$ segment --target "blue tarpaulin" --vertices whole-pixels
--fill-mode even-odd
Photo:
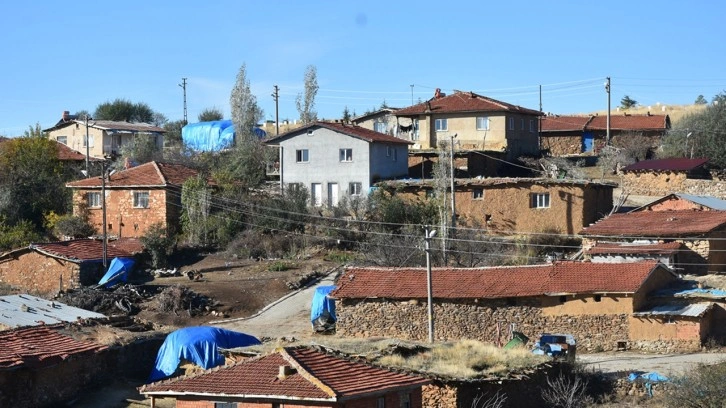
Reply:
[[[335,304],[334,300],[326,296],[337,287],[333,286],[320,286],[316,288],[313,298],[311,309],[311,321],[315,321],[319,317],[320,317],[326,310],[335,322],[337,319],[335,315]]]
[[[130,258],[114,258],[111,263],[108,270],[98,283],[98,285],[104,285],[108,288],[113,286],[121,282],[127,282],[129,272],[130,272],[134,264],[134,260]]]
[[[665,382],[669,381],[669,378],[660,374],[656,372],[646,372],[648,373],[640,372],[634,372],[628,375],[628,380],[631,382],[641,379],[648,382]]]
[[[215,121],[194,123],[185,125],[182,129],[182,139],[185,145],[196,151],[219,151],[233,146],[235,139],[235,131],[234,126],[231,120],[223,120],[219,121]],[[253,131],[260,139],[266,137],[266,132],[259,128],[254,128]]]
[[[243,347],[261,344],[258,339],[250,335],[220,328],[203,326],[179,329],[169,334],[160,348],[156,360],[155,366],[148,381],[157,381],[172,375],[178,368],[181,359],[187,360],[205,369],[224,364],[224,356],[220,354],[218,348],[228,348]]]

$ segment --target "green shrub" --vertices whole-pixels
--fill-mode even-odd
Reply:
[[[59,235],[75,238],[86,238],[96,233],[95,229],[86,219],[76,216],[70,215],[66,215],[58,218],[55,222],[54,227]]]
[[[30,243],[39,241],[42,239],[41,235],[37,232],[33,223],[27,220],[23,220],[13,226],[7,226],[2,218],[0,218],[0,250],[6,250],[23,247],[29,245]]]
[[[145,234],[139,238],[146,251],[148,251],[151,256],[152,267],[157,268],[164,268],[167,264],[167,258],[171,253],[174,247],[176,240],[174,236],[168,233],[166,228],[160,223],[156,223],[151,225]]]
[[[356,255],[354,253],[341,251],[330,251],[324,256],[324,260],[338,263],[343,264],[348,263],[356,259]]]
[[[291,269],[293,269],[294,266],[290,263],[283,261],[276,261],[274,262],[268,266],[268,270],[270,271],[274,271],[278,272],[285,271]]]

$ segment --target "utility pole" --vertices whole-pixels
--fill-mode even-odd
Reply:
[[[455,185],[454,146],[454,140],[458,134],[456,133],[450,136],[450,160],[451,182],[451,213],[452,211],[451,220],[451,228],[456,228],[456,219],[457,221],[455,202]]]
[[[611,115],[611,77],[606,77],[605,89],[607,93],[607,108],[606,131],[606,145],[610,146],[610,137],[611,129],[610,125]]]
[[[102,187],[101,193],[102,193],[102,233],[103,237],[102,252],[102,262],[104,270],[105,271],[107,267],[107,230],[106,207],[106,197],[105,193],[106,181],[106,162],[104,159],[102,162],[101,188]]]
[[[542,149],[541,138],[541,127],[542,115],[539,115],[538,118],[538,147],[539,145],[541,150]],[[541,114],[543,112],[542,97],[542,86],[540,83],[539,88],[539,110]]]
[[[185,78],[182,78],[182,84],[178,84],[183,90],[183,116],[184,124],[187,124],[187,103],[186,92],[187,78],[183,77]]]
[[[272,95],[273,99],[275,102],[275,115],[276,131],[276,135],[279,135],[279,87],[276,85],[274,85],[274,91]]]
[[[425,229],[425,244],[427,276],[427,293],[428,325],[428,337],[429,343],[434,343],[434,321],[433,304],[432,281],[432,271],[430,257],[430,241],[436,234],[436,230],[429,231],[428,226]]]
[[[89,164],[90,160],[89,133],[89,126],[88,122],[89,118],[88,114],[85,114],[85,119],[86,137],[85,135],[86,141],[86,154],[85,163],[86,177],[89,178],[90,176],[90,168]]]
[[[414,105],[414,84],[412,84],[410,85],[411,89],[411,105]]]

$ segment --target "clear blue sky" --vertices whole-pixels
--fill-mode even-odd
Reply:
[[[359,114],[386,101],[392,107],[410,106],[412,85],[415,100],[431,98],[435,88],[469,90],[524,107],[539,109],[538,85],[543,87],[543,111],[565,114],[606,109],[605,77],[612,77],[612,108],[627,94],[643,105],[692,103],[700,93],[709,99],[726,88],[724,25],[726,4],[719,1],[510,1],[428,2],[388,1],[125,1],[120,2],[90,1],[56,2],[8,2],[0,15],[0,56],[0,135],[16,136],[37,122],[48,128],[59,119],[62,111],[94,110],[99,103],[117,98],[146,103],[172,120],[183,118],[182,77],[188,78],[187,95],[190,122],[205,108],[216,107],[229,116],[229,95],[240,65],[246,62],[248,78],[267,119],[274,119],[275,109],[271,94],[275,83],[280,87],[280,119],[296,119],[295,96],[303,90],[303,74],[307,65],[317,66],[320,87],[315,103],[320,118],[339,118],[345,106]]]

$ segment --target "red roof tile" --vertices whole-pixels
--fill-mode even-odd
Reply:
[[[584,131],[586,124],[593,118],[590,116],[546,116],[541,119],[541,128],[542,132],[555,131]]]
[[[181,186],[187,179],[198,175],[198,171],[179,164],[170,164],[153,161],[112,174],[108,179],[106,183],[106,188],[118,188],[142,186],[145,187],[165,187],[169,185]],[[101,177],[94,177],[67,183],[67,186],[73,188],[101,188]]]
[[[668,255],[677,253],[684,246],[678,242],[670,242],[668,243],[646,244],[612,243],[599,243],[586,251],[588,253],[592,255],[609,254],[632,254],[655,255]]]
[[[369,365],[361,362],[356,362],[309,348],[286,348],[271,354],[234,365],[215,369],[193,377],[172,379],[143,386],[140,391],[145,394],[160,395],[194,395],[199,394],[242,398],[271,398],[278,399],[342,401],[373,393],[381,393],[393,389],[415,388],[430,382],[424,378]],[[278,376],[280,366],[290,366],[296,370],[281,381]]]
[[[419,104],[397,110],[394,114],[397,116],[410,116],[421,115],[430,113],[437,114],[447,113],[478,112],[507,112],[541,116],[543,114],[538,111],[521,107],[476,94],[472,92],[465,92],[457,91],[450,95],[438,98],[434,98]]]
[[[484,298],[492,299],[499,298],[537,296],[558,293],[585,293],[606,292],[629,293],[635,292],[657,265],[657,261],[646,261],[637,263],[611,264],[584,262],[557,262],[553,264],[509,267],[467,268],[433,268],[432,273],[433,298],[459,299]],[[337,282],[338,287],[331,295],[337,298],[362,298],[373,297],[397,299],[427,298],[426,272],[425,268],[348,268]]]
[[[670,119],[668,115],[611,115],[610,122],[610,126],[611,130],[616,130],[625,131],[629,130],[636,131],[664,131],[670,128]],[[606,115],[592,117],[593,118],[586,128],[594,130],[607,130],[607,119]]]
[[[622,169],[626,172],[631,171],[690,171],[702,166],[708,162],[708,159],[704,158],[689,159],[687,158],[669,158],[667,159],[643,160],[630,165]]]
[[[677,211],[649,211],[613,214],[584,229],[579,234],[586,236],[611,236],[634,237],[688,237],[701,236],[726,225],[726,211],[707,211],[679,210]]]
[[[290,131],[270,139],[264,143],[274,145],[285,139],[305,133],[310,129],[321,127],[331,130],[353,137],[364,140],[370,143],[376,142],[402,144],[408,145],[414,143],[407,140],[399,138],[354,125],[340,123],[326,122],[315,122],[310,124]]]
[[[101,261],[103,257],[103,240],[81,239],[77,240],[63,241],[48,243],[37,243],[29,245],[31,249],[49,256],[72,261],[73,262],[82,262]],[[141,247],[138,240],[121,239],[123,240],[111,241],[107,244],[107,257],[109,260],[115,257],[132,257],[134,253],[138,253]]]
[[[63,326],[34,326],[34,327],[10,330],[0,332],[0,369],[13,369],[21,367],[31,367],[35,368],[53,365],[72,356],[85,353],[97,353],[108,347],[87,341],[79,341],[53,330]]]

